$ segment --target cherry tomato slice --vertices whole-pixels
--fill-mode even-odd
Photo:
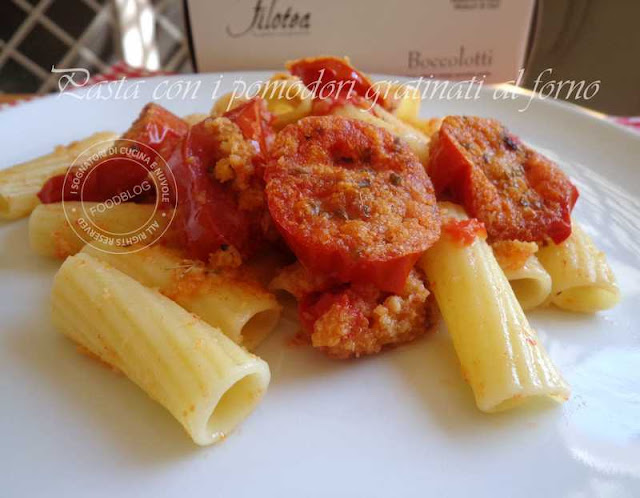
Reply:
[[[571,212],[578,197],[578,191],[565,174],[552,161],[528,147],[495,120],[476,117],[448,116],[431,143],[428,171],[438,195],[449,196],[464,206],[468,214],[484,222],[490,241],[515,240],[544,243],[548,238],[559,244],[571,234]]]
[[[154,103],[148,103],[142,110],[139,116],[122,138],[136,142],[140,142],[154,150],[164,161],[168,161],[176,147],[182,142],[182,138],[186,135],[189,127],[188,123],[161,106]],[[123,145],[130,145],[125,142]]]
[[[145,168],[128,158],[120,156],[110,156],[97,163],[88,170],[84,172],[77,167],[71,168],[67,175],[60,175],[50,178],[44,185],[38,195],[42,203],[51,203],[67,201],[101,202],[125,192],[131,193],[135,187],[139,187],[147,180],[148,172]],[[75,189],[72,180],[76,176],[82,179],[81,187]],[[149,181],[146,191],[153,188],[153,184]],[[133,196],[127,200],[136,200]]]
[[[229,245],[233,245],[244,256],[249,252],[250,240],[250,221],[246,213],[239,210],[234,193],[226,186],[214,180],[209,173],[209,169],[215,161],[217,145],[208,132],[206,120],[191,127],[182,146],[171,158],[170,164],[178,186],[178,213],[175,221],[177,233],[181,243],[193,257],[206,261],[210,254]]]
[[[50,178],[43,186],[38,194],[41,203],[52,203],[64,201],[77,201],[102,202],[142,184],[148,176],[148,170],[128,154],[134,149],[148,156],[148,163],[155,161],[160,157],[167,160],[178,146],[188,129],[187,123],[160,106],[152,103],[146,105],[137,119],[123,136],[121,140],[116,142],[116,149],[127,149],[101,160],[84,171],[77,166],[64,174]],[[74,189],[71,177],[82,178],[82,194],[78,188]],[[159,160],[160,168],[164,161]]]
[[[272,126],[273,117],[267,109],[265,101],[261,97],[257,97],[225,113],[223,116],[229,119],[237,125],[246,139],[252,141],[256,147],[256,154],[255,159],[264,164],[267,160],[268,156],[268,152],[273,142],[275,136]]]
[[[360,96],[376,102],[386,108],[387,103],[381,94],[377,93],[369,78],[350,65],[347,60],[335,57],[328,56],[324,57],[306,58],[288,62],[287,67],[293,75],[299,77],[308,88],[319,81],[317,97],[323,99],[330,98],[337,99],[344,98],[350,89],[351,85],[338,86],[342,82],[353,84],[353,92]],[[335,85],[334,91],[330,93],[331,85]],[[324,88],[326,92],[320,95],[320,91]]]
[[[282,236],[301,262],[310,270],[347,282],[371,283],[384,291],[399,292],[403,288],[408,274],[422,252],[437,240],[440,232],[440,222],[432,185],[419,161],[402,141],[395,138],[387,131],[366,123],[337,116],[303,118],[278,133],[266,173],[266,192],[269,211]]]

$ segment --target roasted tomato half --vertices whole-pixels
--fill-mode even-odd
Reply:
[[[98,161],[85,170],[76,165],[65,174],[52,177],[44,185],[38,194],[39,199],[44,203],[80,200],[98,202],[104,201],[124,192],[131,191],[147,179],[150,165],[159,158],[160,167],[171,157],[175,149],[179,147],[188,129],[186,122],[158,105],[152,103],[146,105],[138,118],[116,144],[116,153]],[[79,178],[74,186],[73,177]],[[147,160],[139,159],[144,156]]]
[[[206,261],[210,254],[232,245],[242,254],[246,255],[249,251],[249,229],[250,221],[246,213],[239,210],[235,196],[231,189],[212,178],[211,171],[216,159],[218,145],[208,133],[206,120],[193,126],[185,138],[183,146],[175,153],[170,162],[178,187],[178,214],[175,221],[175,232],[179,234],[180,242],[193,257]]]
[[[274,139],[274,132],[272,127],[273,117],[268,111],[265,101],[260,98],[255,98],[237,107],[226,112],[223,116],[229,119],[237,125],[246,139],[251,141],[255,146],[257,152],[253,159],[263,164],[267,163],[269,149],[270,149]]]
[[[156,151],[158,155],[167,162],[178,145],[187,132],[189,127],[186,121],[175,115],[161,106],[153,103],[148,103],[143,109],[139,117],[122,137],[122,139],[126,139],[136,142],[141,142]]]
[[[306,86],[310,87],[318,82],[317,97],[324,99],[342,99],[350,92],[373,101],[386,108],[387,103],[381,94],[377,92],[369,78],[352,66],[347,59],[329,56],[300,59],[288,62],[287,67],[291,74],[300,78]]]
[[[463,205],[470,216],[477,218],[485,224],[489,239],[493,241],[514,240],[543,243],[550,239],[559,244],[571,234],[571,212],[578,197],[578,190],[554,162],[525,145],[496,120],[476,117],[448,116],[431,143],[428,170],[438,196],[448,197]]]
[[[264,242],[266,205],[264,198],[264,182],[263,175],[264,165],[272,140],[271,118],[262,99],[255,99],[217,119],[209,118],[191,127],[178,153],[171,159],[171,167],[178,185],[178,215],[176,221],[176,232],[180,241],[194,257],[205,260],[214,252],[233,246],[244,257],[248,257]],[[230,156],[238,144],[230,143],[230,137],[218,134],[221,129],[216,122],[225,118],[235,123],[242,133],[238,141],[250,141],[254,146],[251,162],[260,164],[261,168],[244,166],[246,176],[242,182],[220,181],[215,177],[216,164],[221,160],[233,170],[233,161]],[[234,160],[240,160],[237,153]]]
[[[336,116],[307,117],[285,128],[277,136],[266,173],[266,194],[270,213],[281,234],[303,265],[312,271],[320,272],[345,282],[369,283],[384,291],[397,292],[403,289],[408,274],[421,253],[437,240],[440,232],[440,222],[432,185],[419,161],[403,142],[384,130],[364,122]]]

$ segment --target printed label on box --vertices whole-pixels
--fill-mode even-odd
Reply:
[[[374,0],[346,0],[321,2],[305,0],[186,0],[196,67],[202,72],[282,68],[285,60],[316,55],[347,55],[357,67],[370,72],[450,79],[468,79],[474,76],[485,77],[485,82],[502,82],[514,79],[524,62],[535,0],[397,0],[393,2]]]

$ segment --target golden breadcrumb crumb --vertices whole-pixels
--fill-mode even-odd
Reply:
[[[370,285],[352,285],[344,284],[336,291],[336,283],[323,275],[309,272],[304,266],[297,262],[282,269],[269,285],[270,290],[283,290],[295,296],[301,303],[299,314],[304,330],[293,338],[291,344],[297,345],[310,343],[332,357],[342,359],[377,353],[385,347],[410,341],[426,333],[436,322],[437,315],[435,302],[426,287],[423,275],[416,269],[412,270],[400,296],[383,292]],[[330,305],[318,310],[317,303],[324,299],[329,301]],[[308,306],[310,300],[317,304]]]
[[[214,268],[220,269],[221,268],[238,268],[242,263],[242,258],[236,247],[229,245],[225,245],[215,252],[211,253],[209,257],[209,265]]]
[[[262,233],[268,241],[274,241],[280,238],[267,209],[263,182],[260,170],[256,170],[255,160],[257,150],[255,145],[252,141],[245,139],[239,127],[226,117],[220,117],[213,119],[208,119],[205,123],[206,130],[217,145],[213,166],[210,171],[213,178],[223,184],[230,186],[236,197],[238,209],[250,214]]]
[[[219,156],[213,170],[214,177],[222,183],[232,181],[234,190],[241,191],[247,189],[255,172],[252,159],[256,151],[252,144],[245,139],[239,127],[227,118],[221,117],[206,122],[207,130],[218,144],[218,152]]]
[[[503,270],[509,270],[514,271],[523,267],[529,257],[538,252],[538,245],[534,242],[526,242],[515,240],[506,240],[504,241],[496,241],[491,244],[494,254],[499,264]]]
[[[269,285],[270,290],[281,290],[290,293],[299,300],[310,293],[328,289],[332,283],[325,275],[313,273],[309,272],[300,262],[296,261],[295,263],[280,269],[276,276]]]
[[[171,284],[159,289],[162,294],[175,301],[180,301],[195,296],[204,294],[232,282],[236,288],[241,287],[243,292],[248,296],[254,296],[258,298],[271,295],[245,266],[240,266],[235,268],[209,267],[198,261],[184,260],[181,264],[172,269]]]
[[[411,341],[425,334],[436,323],[437,317],[435,302],[426,288],[423,277],[414,269],[409,276],[403,292],[399,295],[390,295],[370,286],[352,286],[329,297],[335,301],[317,317],[316,310],[301,306],[300,314],[302,322],[313,346],[320,349],[330,357],[344,359],[379,353],[383,348]]]

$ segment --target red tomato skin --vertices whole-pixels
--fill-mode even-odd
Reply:
[[[168,161],[176,147],[180,145],[189,128],[188,123],[161,106],[154,103],[149,103],[144,107],[139,116],[122,138],[142,143],[155,151],[164,161]]]
[[[549,161],[538,153],[534,153],[529,158],[527,165],[527,178],[530,185],[545,198],[554,199],[560,206],[561,218],[548,225],[547,230],[547,234],[557,245],[565,240],[570,236],[572,231],[571,224],[571,214],[579,196],[579,190],[570,182],[570,188],[565,191],[554,190],[548,180],[549,178],[545,161]],[[558,169],[551,171],[553,176],[559,176],[564,174]]]
[[[178,188],[178,213],[175,221],[180,242],[193,257],[206,261],[211,253],[215,252],[224,245],[233,245],[241,254],[246,255],[249,251],[249,220],[238,208],[232,191],[210,177],[207,169],[213,161],[215,146],[204,131],[204,126],[196,123],[189,131],[181,148],[176,151],[170,161],[171,169],[176,179]]]
[[[421,255],[422,251],[383,261],[355,261],[339,250],[329,251],[325,247],[318,251],[315,247],[301,241],[299,237],[291,233],[274,218],[279,231],[285,240],[288,246],[308,270],[314,273],[318,273],[340,282],[358,282],[369,283],[382,290],[396,294],[403,291],[409,273]]]
[[[262,98],[257,97],[237,107],[226,112],[223,116],[229,119],[239,127],[245,139],[252,141],[255,145],[257,149],[257,153],[254,159],[263,164],[267,162],[268,158],[268,152],[273,142],[275,135],[272,126],[274,118],[272,114],[267,110],[266,103]]]
[[[411,269],[422,253],[439,237],[440,221],[431,184],[422,166],[403,144],[396,142],[393,137],[375,127],[357,121],[331,116],[322,118],[310,117],[286,128],[279,133],[266,174],[267,185],[266,190],[268,206],[272,219],[290,248],[309,271],[322,274],[342,282],[352,282],[375,285],[379,289],[395,293],[401,292]],[[336,217],[334,208],[326,205],[324,200],[332,198],[340,199],[352,194],[357,199],[358,188],[338,186],[343,183],[356,184],[355,178],[342,176],[343,181],[336,183],[331,175],[351,174],[358,175],[370,175],[365,184],[368,193],[362,194],[372,206],[372,212],[382,212],[397,199],[396,212],[401,212],[410,205],[417,210],[412,215],[417,222],[391,245],[383,241],[381,234],[385,229],[390,235],[403,230],[409,216],[375,216],[367,218],[363,237],[369,237],[368,243],[358,242],[358,246],[352,245],[353,238],[342,234],[339,227],[343,222]],[[302,204],[304,200],[317,202],[323,213],[305,214],[304,209],[293,209],[293,203]],[[309,170],[302,176],[294,171],[314,167],[318,164],[330,165],[330,171],[316,177]],[[346,166],[331,158],[342,156],[360,158],[363,150],[376,157],[374,164],[370,159],[354,159]],[[388,178],[394,176],[399,180],[394,187]],[[334,220],[318,230],[326,219]]]
[[[82,197],[79,192],[72,189],[71,179],[80,169],[76,167],[71,168],[67,174],[58,175],[47,180],[38,194],[40,201],[45,204],[66,201],[102,202],[124,192],[130,191],[136,186],[140,185],[148,176],[147,170],[124,157],[113,156],[94,165],[91,170],[84,173],[84,180],[82,186]],[[113,175],[116,170],[118,175]]]
[[[52,203],[58,203],[62,201],[63,197],[67,200],[70,200],[70,185],[63,193],[65,175],[57,175],[48,179],[41,188],[37,195],[41,203],[45,204]]]
[[[436,195],[442,197],[446,192],[446,197],[464,206],[468,214],[484,221],[490,240],[520,240],[544,243],[547,237],[559,244],[571,234],[571,213],[579,194],[577,189],[554,163],[526,146],[515,136],[505,131],[504,139],[509,145],[506,149],[502,141],[496,141],[497,129],[502,128],[496,120],[482,118],[450,116],[446,120],[432,143],[427,171],[433,183]],[[510,198],[508,193],[495,188],[478,165],[481,158],[477,152],[470,152],[462,146],[455,134],[456,126],[465,126],[459,123],[470,123],[470,131],[482,127],[488,130],[486,137],[482,137],[482,146],[492,157],[517,150],[520,155],[513,161],[520,161],[522,169],[521,177],[527,186],[526,192],[519,190],[514,198]],[[537,209],[541,216],[535,221],[525,221],[517,212],[523,209],[516,197],[524,193],[532,195],[536,202],[542,203]],[[493,217],[495,213],[502,213],[502,217]]]
[[[55,203],[64,201],[73,201],[102,202],[141,184],[148,177],[148,170],[122,155],[116,155],[104,159],[91,167],[91,174],[88,169],[83,176],[82,199],[77,192],[72,190],[70,179],[80,169],[76,167],[64,174],[55,176],[46,181],[38,194],[41,203]],[[139,143],[138,147],[151,156],[151,162],[156,161],[159,156],[166,161],[180,144],[188,129],[188,123],[158,105],[153,103],[145,105],[138,118],[121,138]],[[129,148],[133,146],[130,141],[116,142],[116,146]],[[162,168],[165,161],[159,160],[159,164]],[[68,179],[65,186],[65,179],[68,175]]]
[[[429,158],[430,164],[428,172],[437,196],[443,193],[452,183],[461,186],[451,192],[452,200],[463,204],[470,190],[470,180],[469,176],[465,174],[467,166],[467,160],[460,149],[453,142],[449,134],[443,134],[438,137],[438,146],[431,149]]]
[[[331,307],[335,305],[339,306],[343,315],[348,316],[353,329],[351,333],[355,334],[368,328],[369,322],[365,315],[352,300],[352,296],[338,287],[332,291],[323,292],[319,297],[317,293],[310,294],[304,297],[298,304],[298,314],[302,328],[309,335],[313,334],[315,322],[327,312]]]
[[[353,82],[353,92],[360,96],[374,101],[380,105],[386,108],[387,104],[383,96],[376,92],[370,80],[363,74],[353,67],[345,60],[340,58],[327,56],[329,57],[321,57],[300,59],[290,62],[287,66],[292,75],[299,77],[308,88],[316,82],[320,80],[320,88],[332,82]],[[326,96],[332,98],[340,100],[345,95],[338,93],[332,95]],[[349,88],[342,87],[348,92]]]
[[[461,246],[469,246],[479,237],[486,240],[487,234],[484,223],[474,218],[463,220],[449,219],[441,226],[442,234],[446,234],[453,238],[456,243]]]
[[[239,209],[237,198],[230,185],[218,182],[211,175],[209,169],[215,164],[219,145],[207,131],[206,120],[191,127],[179,151],[171,160],[171,168],[178,183],[179,205],[176,231],[181,242],[192,256],[206,261],[210,254],[227,245],[233,245],[244,258],[250,256],[263,243],[263,235],[256,219],[256,213],[249,213]],[[252,142],[256,152],[252,159],[258,180],[263,182],[264,168],[274,136],[272,126],[273,116],[268,112],[265,101],[259,96],[222,115],[238,125],[244,138]]]

